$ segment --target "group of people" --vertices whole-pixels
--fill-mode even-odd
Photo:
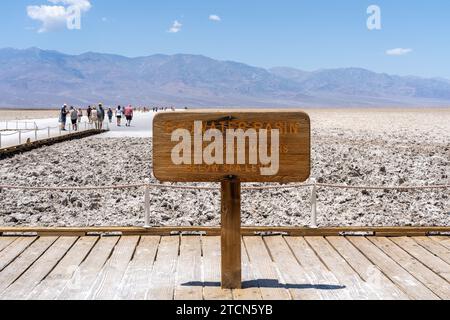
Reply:
[[[117,122],[117,126],[121,127],[123,117],[126,121],[126,126],[130,127],[133,119],[134,113],[134,109],[130,104],[126,107],[118,106],[113,112],[112,108],[105,109],[101,103],[94,107],[90,106],[86,109],[86,115],[90,124],[93,124],[97,130],[102,130],[106,116],[111,124],[115,115]],[[61,131],[66,131],[66,125],[68,116],[71,121],[72,129],[77,132],[83,116],[83,112],[81,108],[76,108],[72,106],[68,107],[66,103],[61,109],[59,122],[61,126]]]

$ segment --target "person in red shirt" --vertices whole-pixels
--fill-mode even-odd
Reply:
[[[127,127],[129,127],[131,126],[131,122],[133,118],[133,109],[131,105],[130,105],[126,107],[124,111],[124,114],[126,118],[127,123],[126,124]]]

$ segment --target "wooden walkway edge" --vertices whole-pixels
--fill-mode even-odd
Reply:
[[[164,236],[180,234],[198,234],[212,236],[221,236],[221,227],[207,227],[193,226],[191,227],[154,227],[150,228],[138,227],[68,227],[56,228],[50,227],[46,228],[36,227],[0,227],[0,235],[26,235],[49,236],[80,236],[114,234],[112,235],[135,236]],[[241,236],[268,235],[310,236],[334,236],[355,235],[378,236],[442,236],[450,235],[450,227],[443,227],[327,227],[319,228],[297,227],[242,227],[241,232]]]
[[[90,129],[71,133],[55,137],[44,139],[40,139],[36,141],[31,142],[13,146],[1,148],[0,151],[0,160],[13,156],[19,153],[30,151],[44,146],[48,146],[67,141],[84,138],[94,135],[100,134],[108,131],[102,130]]]

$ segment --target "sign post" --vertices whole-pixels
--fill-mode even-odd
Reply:
[[[170,112],[157,114],[154,119],[153,130],[153,160],[154,174],[157,179],[164,182],[221,182],[221,213],[222,287],[229,289],[241,288],[241,183],[253,182],[284,183],[307,181],[310,174],[310,158],[311,138],[310,119],[306,113],[295,110],[247,110],[237,111],[218,110],[210,111]]]
[[[236,177],[230,176],[229,178],[221,182],[221,246],[222,256],[221,260],[222,272],[222,288],[229,289],[240,289],[242,281],[241,272],[241,223],[241,183]]]

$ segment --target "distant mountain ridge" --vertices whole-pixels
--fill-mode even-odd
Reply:
[[[108,105],[131,103],[137,105],[168,105],[198,107],[232,106],[255,107],[305,107],[316,106],[365,107],[388,106],[450,106],[450,81],[446,79],[430,79],[382,74],[359,68],[328,69],[309,72],[287,67],[278,67],[267,70],[232,61],[219,61],[204,56],[180,54],[168,56],[160,54],[144,57],[130,58],[118,55],[89,52],[79,55],[69,55],[58,52],[32,48],[24,50],[7,48],[0,50],[0,107],[55,107],[65,103],[76,105],[84,105],[102,102]]]

